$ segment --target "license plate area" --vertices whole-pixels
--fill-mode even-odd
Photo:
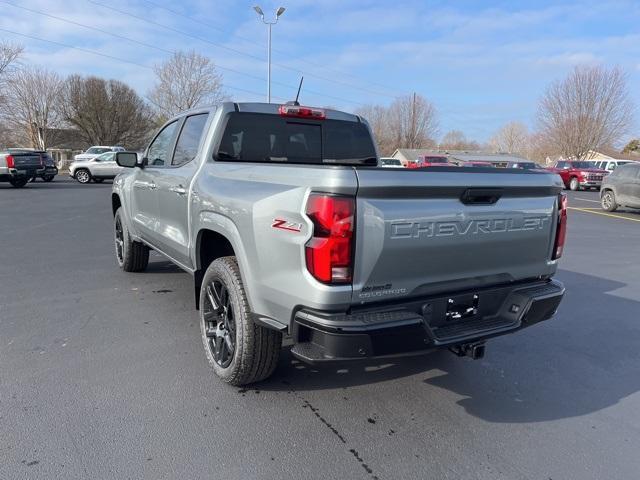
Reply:
[[[432,328],[436,328],[461,322],[477,320],[491,316],[497,315],[505,299],[507,292],[506,290],[492,290],[494,291],[473,292],[457,295],[440,297],[423,304],[421,313],[426,324]]]

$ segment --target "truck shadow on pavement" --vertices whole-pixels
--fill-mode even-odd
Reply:
[[[445,351],[415,357],[319,368],[310,367],[294,360],[289,352],[283,353],[280,365],[273,378],[255,387],[265,390],[290,389],[301,392],[311,390],[345,388],[358,385],[387,382],[382,388],[394,388],[393,382],[409,376],[417,377],[403,381],[418,382],[421,377],[427,389],[439,388],[453,393],[453,398],[461,396],[457,403],[469,413],[486,421],[501,423],[539,422],[584,415],[609,407],[640,390],[640,324],[638,320],[640,302],[612,294],[614,290],[627,286],[622,283],[588,275],[562,270],[557,274],[567,288],[567,293],[555,318],[515,334],[488,341],[486,358],[478,361],[458,358]]]

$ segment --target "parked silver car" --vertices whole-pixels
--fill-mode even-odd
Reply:
[[[121,146],[92,146],[83,153],[75,156],[74,159],[76,161],[86,160],[90,160],[98,156],[108,152],[112,152],[125,151],[125,148]]]
[[[99,183],[106,179],[113,179],[124,169],[116,163],[115,158],[116,152],[110,151],[91,159],[78,161],[74,161],[69,167],[69,175],[80,183],[86,184],[93,180],[97,183]]]

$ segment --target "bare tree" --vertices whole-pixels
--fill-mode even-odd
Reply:
[[[390,105],[388,117],[390,133],[391,138],[397,148],[417,148],[435,146],[434,138],[437,134],[438,130],[437,113],[434,105],[422,96],[415,94],[398,98]]]
[[[9,71],[11,66],[14,65],[22,53],[23,51],[23,47],[19,45],[4,42],[0,42],[0,78],[2,78],[4,74],[10,73]]]
[[[5,103],[2,110],[2,120],[20,141],[28,143],[34,148],[45,149],[52,142],[53,129],[59,125],[60,117],[57,106],[62,85],[62,80],[58,74],[43,68],[31,66],[12,72],[7,83]]]
[[[490,147],[495,151],[503,153],[518,154],[528,157],[530,148],[530,136],[526,125],[520,122],[514,121],[508,123],[498,130],[489,141]]]
[[[4,42],[0,42],[0,109],[4,99],[7,78],[12,72],[16,66],[23,51],[23,47],[19,45]],[[6,130],[6,127],[1,130]]]
[[[218,73],[212,60],[194,51],[184,52],[179,51],[174,53],[167,61],[154,67],[157,80],[155,85],[148,94],[147,98],[156,109],[158,114],[166,118],[173,116],[185,110],[208,104],[212,104],[222,100],[224,96],[222,89],[222,76]]]
[[[590,152],[603,146],[616,144],[628,130],[633,121],[633,110],[626,83],[626,75],[618,68],[609,69],[597,67],[577,67],[563,80],[551,84],[540,101],[538,115],[541,131],[550,141],[557,144],[563,157],[579,159],[586,159]]]
[[[357,110],[355,113],[366,119],[369,123],[375,140],[377,144],[379,152],[383,155],[388,155],[392,154],[396,147],[391,137],[389,128],[388,113],[388,109],[380,105],[365,105]]]
[[[460,130],[451,130],[445,134],[440,143],[439,146],[440,149],[449,150],[476,150],[480,149],[480,145],[477,142],[467,139],[466,135]]]
[[[78,75],[71,75],[64,84],[61,107],[64,119],[69,125],[77,129],[82,139],[89,144],[98,145],[123,145],[133,149],[141,147],[147,140],[152,128],[151,113],[144,101],[132,88],[117,80],[107,80],[95,77],[82,77]]]

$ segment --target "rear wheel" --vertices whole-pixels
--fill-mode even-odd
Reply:
[[[575,191],[577,191],[578,190],[580,186],[577,177],[572,177],[570,181],[569,186],[570,190]]]
[[[9,182],[13,187],[17,188],[21,188],[23,187],[29,182],[30,178],[14,178],[9,180]]]
[[[201,335],[207,357],[216,374],[225,382],[237,386],[248,384],[268,378],[276,368],[282,341],[282,333],[256,325],[252,320],[238,265],[235,257],[222,257],[212,262],[204,275],[200,293],[200,317]]]
[[[603,210],[607,211],[612,212],[616,210],[618,206],[613,191],[608,190],[602,194],[601,201],[601,205]]]
[[[116,258],[119,266],[126,272],[140,272],[145,270],[148,264],[149,256],[149,248],[145,245],[139,242],[132,240],[127,229],[126,224],[122,217],[122,208],[119,207],[114,218],[114,234]]]
[[[86,169],[80,169],[75,171],[75,177],[78,182],[82,184],[86,184],[90,182],[91,180],[91,176],[90,172]]]

